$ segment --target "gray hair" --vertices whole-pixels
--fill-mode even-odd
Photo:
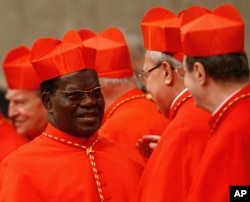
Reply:
[[[166,53],[157,51],[149,51],[150,56],[152,60],[155,64],[158,64],[164,61],[168,62],[173,68],[175,68],[182,65],[182,63],[178,60],[174,58]]]
[[[131,82],[131,80],[135,80],[134,79],[133,75],[132,77],[124,78],[105,78],[99,77],[100,84],[104,86],[111,85],[115,85],[120,84],[122,83],[127,84]]]

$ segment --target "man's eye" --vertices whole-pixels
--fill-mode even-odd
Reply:
[[[100,89],[96,89],[92,91],[91,94],[92,96],[96,97],[100,95],[101,94],[101,90]]]
[[[68,93],[68,98],[71,100],[77,100],[82,97],[82,92],[70,92],[72,93]]]

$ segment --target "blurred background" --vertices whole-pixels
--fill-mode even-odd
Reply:
[[[142,65],[141,57],[144,52],[142,45],[140,26],[140,22],[146,12],[151,8],[157,6],[162,6],[171,10],[177,14],[182,10],[192,5],[201,5],[213,10],[219,5],[223,3],[229,3],[235,6],[241,12],[246,24],[245,31],[245,47],[248,54],[250,50],[250,41],[248,35],[250,31],[250,14],[249,10],[250,0],[244,0],[170,0],[94,0],[0,0],[0,60],[2,65],[4,56],[10,49],[23,44],[30,47],[37,38],[50,36],[49,37],[61,38],[67,30],[72,29],[89,28],[97,33],[110,26],[115,26],[123,30],[130,48],[135,69]],[[1,92],[0,107],[5,114],[7,103],[4,97],[6,86],[6,82],[3,73],[1,64],[0,75],[0,90]]]

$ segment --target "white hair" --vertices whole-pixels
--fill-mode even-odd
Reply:
[[[166,53],[157,51],[149,51],[150,56],[152,60],[155,64],[158,64],[164,61],[168,62],[173,68],[180,66],[182,63],[178,60],[174,58]]]
[[[99,77],[100,84],[104,86],[114,85],[123,84],[127,84],[134,80],[134,79],[133,75],[132,77],[124,78],[107,78]]]

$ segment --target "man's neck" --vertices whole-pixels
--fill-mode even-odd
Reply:
[[[206,102],[202,108],[206,109],[208,111],[212,114],[214,114],[223,104],[224,103],[234,94],[245,86],[249,84],[250,83],[245,82],[243,83],[235,83],[219,84],[215,84],[211,85],[209,91],[211,93],[207,93],[207,99],[203,100]]]

